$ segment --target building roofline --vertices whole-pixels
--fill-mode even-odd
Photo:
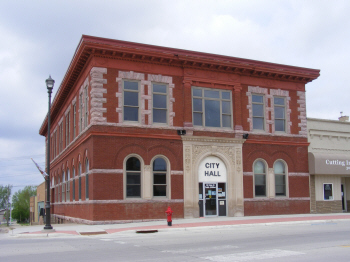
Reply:
[[[292,81],[306,84],[318,78],[321,70],[279,64],[247,59],[187,50],[137,43],[91,36],[86,35],[82,35],[65,75],[57,91],[52,103],[51,112],[52,121],[58,113],[60,107],[64,102],[70,91],[80,76],[88,61],[92,56],[96,56],[146,62],[148,63],[163,64],[174,66],[189,68],[198,68],[237,74],[275,79],[285,81]],[[47,132],[47,114],[39,130],[39,134],[45,136]]]

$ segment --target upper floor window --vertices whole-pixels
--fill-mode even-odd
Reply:
[[[166,124],[168,120],[167,119],[168,102],[167,101],[167,85],[163,84],[153,84],[153,91],[152,95],[153,107],[153,123],[162,123]]]
[[[167,195],[167,168],[166,161],[162,158],[158,158],[153,161],[153,195],[154,197],[161,196],[166,197]]]
[[[66,122],[65,124],[66,132],[65,136],[66,134],[66,146],[68,146],[70,142],[70,112],[69,110],[66,116]]]
[[[232,128],[232,105],[231,98],[232,96],[230,91],[210,89],[207,89],[195,87],[192,90],[193,122],[194,126],[215,127],[221,127]]]
[[[266,171],[265,164],[260,160],[259,160],[254,163],[254,176],[255,196],[266,196]]]
[[[262,95],[252,95],[252,104],[253,122],[253,129],[260,130],[265,130],[264,123],[265,123],[264,114],[264,96]]]
[[[139,82],[135,81],[128,81],[124,80],[123,83],[123,97],[124,101],[123,106],[124,121],[133,121],[138,122],[139,120]]]
[[[84,94],[85,92],[85,108],[84,112],[85,110],[84,115],[84,127],[87,127],[88,125],[88,86],[86,86],[85,89]]]
[[[126,197],[141,197],[141,163],[139,159],[135,157],[130,157],[126,162]]]
[[[279,97],[274,97],[274,108],[275,126],[275,131],[279,131],[284,132],[286,131],[285,126],[286,121],[285,112],[285,98]]]
[[[74,104],[73,107],[73,140],[76,136],[76,104]]]
[[[275,195],[278,196],[286,196],[286,177],[285,164],[281,161],[277,161],[274,165],[275,183]]]
[[[83,128],[83,93],[81,93],[79,97],[79,132],[82,132]]]

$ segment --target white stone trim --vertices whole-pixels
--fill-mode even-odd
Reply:
[[[164,83],[168,84],[168,95],[167,99],[168,105],[167,112],[168,110],[168,123],[166,123],[170,126],[173,126],[173,118],[175,117],[175,113],[173,110],[173,103],[175,102],[175,98],[173,96],[173,88],[174,90],[175,86],[173,83],[173,78],[170,76],[165,76],[158,74],[159,75],[148,74],[148,79],[149,83],[148,88],[148,94],[150,95],[150,99],[148,101],[148,108],[150,109],[149,118],[149,123],[153,123],[153,116],[151,112],[151,102],[150,102],[152,98],[150,94],[152,94],[151,89],[152,82],[160,83]]]
[[[170,174],[173,175],[182,175],[185,173],[182,171],[171,171]]]
[[[296,198],[290,197],[282,197],[283,196],[279,197],[272,198],[264,197],[248,198],[244,198],[244,202],[264,202],[285,201],[310,201],[310,197],[294,197]]]
[[[145,75],[142,73],[137,73],[133,71],[119,71],[118,74],[118,78],[117,76],[116,81],[118,84],[118,90],[116,94],[116,96],[118,99],[118,106],[116,107],[116,111],[118,114],[118,123],[123,126],[124,126],[123,112],[123,79],[130,80],[136,80],[140,81],[140,91],[139,89],[140,101],[139,107],[140,113],[140,118],[138,122],[135,122],[134,126],[137,125],[145,125],[145,116],[149,114],[150,113],[145,110],[145,101],[151,99],[146,96],[145,95],[145,85],[149,85],[147,80],[146,82],[145,79]],[[126,122],[129,124],[131,123]]]
[[[103,94],[107,93],[107,89],[102,86],[107,83],[107,79],[104,79],[102,75],[107,74],[107,68],[93,67],[90,72],[90,76],[91,78],[90,82],[91,88],[90,94],[91,98],[90,107],[90,112],[91,116],[90,123],[93,124],[106,123],[107,121],[106,117],[103,117],[103,113],[107,113],[107,108],[103,108],[103,104],[107,103],[107,99],[103,98]]]
[[[306,107],[306,96],[304,91],[297,91],[297,94],[299,98],[297,101],[297,102],[299,105],[298,110],[299,114],[298,119],[300,119],[300,123],[298,125],[300,128],[299,134],[304,137],[307,137],[307,126]]]
[[[261,130],[260,132],[269,132],[269,126],[267,122],[269,120],[268,116],[268,112],[272,110],[270,109],[272,108],[268,107],[268,89],[266,88],[262,88],[258,86],[248,86],[248,92],[246,92],[246,94],[248,98],[248,103],[247,108],[249,112],[249,116],[247,120],[250,126],[250,131],[253,131],[253,122],[252,103],[252,94],[260,94],[264,95],[264,112],[265,116],[264,121],[265,131]]]
[[[288,173],[288,176],[300,176],[309,177],[310,174],[308,173]]]
[[[89,174],[93,174],[97,173],[104,174],[123,174],[124,170],[122,169],[91,169],[89,172]]]
[[[285,124],[285,129],[286,129],[285,133],[289,134],[291,133],[291,127],[292,123],[290,120],[291,110],[289,104],[290,106],[290,101],[291,99],[289,95],[289,91],[278,89],[271,89],[270,92],[271,98],[270,96],[271,112],[271,129],[272,133],[275,133],[275,120],[274,107],[274,103],[273,99],[275,96],[280,97],[285,97],[286,104],[285,105],[285,111],[286,115]],[[285,132],[278,132],[278,134],[284,133]]]
[[[254,174],[254,172],[243,172],[243,176],[253,176]]]

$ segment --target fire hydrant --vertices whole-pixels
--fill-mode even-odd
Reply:
[[[165,213],[167,214],[167,218],[168,226],[172,226],[172,216],[173,212],[170,207],[171,206],[169,206]]]

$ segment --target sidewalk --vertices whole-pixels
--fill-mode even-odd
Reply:
[[[76,224],[53,224],[54,232],[42,232],[44,225],[28,226],[19,226],[9,231],[8,236],[13,237],[23,237],[27,238],[36,237],[63,237],[74,236],[76,237],[83,236],[109,234],[128,231],[133,232],[155,230],[161,231],[184,230],[188,230],[196,228],[212,228],[236,226],[264,224],[269,225],[276,223],[309,223],[332,222],[342,220],[350,220],[350,213],[338,213],[334,214],[307,214],[285,215],[260,216],[248,217],[223,217],[180,219],[174,219],[171,226],[167,226],[166,219],[162,220],[143,222],[138,221],[133,223],[117,224],[92,225]]]

